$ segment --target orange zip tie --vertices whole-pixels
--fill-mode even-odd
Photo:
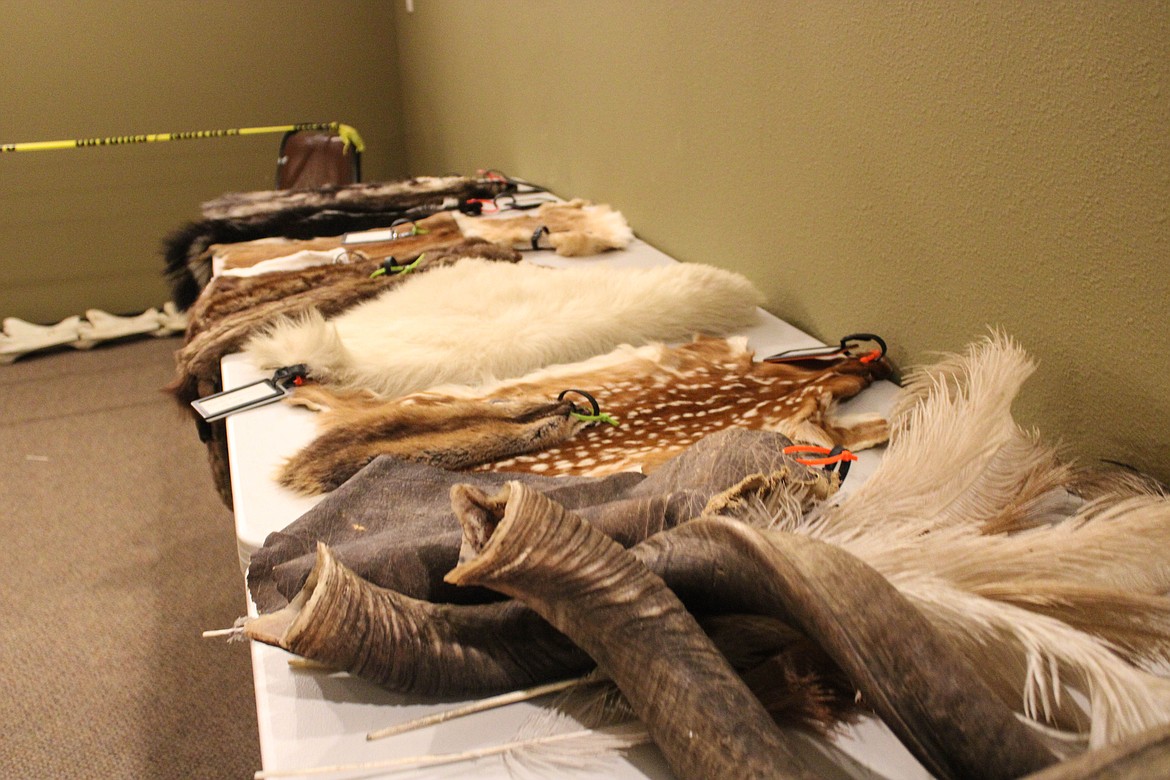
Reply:
[[[477,173],[482,177],[483,177],[490,181],[507,181],[507,178],[499,172],[491,169],[478,169]]]
[[[836,464],[844,462],[853,462],[858,460],[857,456],[850,451],[841,449],[835,453],[829,448],[810,445],[791,445],[783,449],[783,454],[788,455],[804,452],[822,455],[827,457],[815,458],[793,458],[796,462],[808,466],[823,466]]]
[[[465,201],[468,203],[477,203],[481,205],[481,213],[496,213],[501,209],[494,199],[474,198],[469,198]]]

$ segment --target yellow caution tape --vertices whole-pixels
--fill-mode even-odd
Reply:
[[[359,154],[365,150],[364,142],[356,129],[351,126],[335,122],[323,123],[305,123],[289,125],[153,134],[145,134],[99,138],[0,144],[0,153],[11,152],[38,151],[117,145],[249,135],[307,130],[332,130],[342,138],[346,148],[352,146]]]

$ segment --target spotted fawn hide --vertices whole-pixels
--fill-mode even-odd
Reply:
[[[591,360],[543,369],[520,378],[481,388],[461,387],[439,388],[383,402],[364,394],[339,394],[313,384],[295,390],[292,402],[322,411],[320,435],[285,463],[279,475],[279,482],[306,495],[332,490],[380,454],[421,461],[448,468],[535,473],[549,475],[603,476],[624,471],[649,472],[704,436],[731,427],[776,431],[799,443],[862,449],[884,442],[888,433],[885,419],[875,414],[837,419],[836,401],[854,396],[885,372],[885,365],[846,358],[816,369],[789,364],[756,363],[742,336],[728,340],[704,338],[678,348],[656,343],[638,348],[625,346]],[[587,423],[572,415],[572,402],[589,407],[581,397],[572,393],[558,403],[558,394],[569,388],[586,390],[619,425]]]
[[[183,224],[166,236],[162,243],[165,274],[171,286],[173,301],[184,311],[194,303],[212,276],[211,246],[277,236],[298,239],[340,235],[348,232],[390,226],[397,218],[420,219],[444,208],[447,202],[462,202],[470,198],[492,198],[505,190],[508,183],[494,180],[449,177],[440,179],[424,178],[396,182],[361,184],[284,192],[278,191],[229,195],[205,205],[202,219]]]
[[[421,276],[329,320],[317,312],[283,320],[249,341],[245,349],[254,364],[266,369],[303,363],[314,381],[340,389],[368,389],[389,398],[447,383],[478,384],[515,377],[545,366],[581,360],[610,351],[623,343],[640,344],[689,340],[696,334],[728,335],[755,323],[763,296],[743,275],[705,265],[684,263],[650,268],[622,269],[575,268],[553,269],[527,264],[501,264],[468,259]]]

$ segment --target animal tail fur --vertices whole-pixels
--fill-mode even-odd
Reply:
[[[354,365],[355,359],[346,347],[335,327],[318,310],[312,309],[297,317],[287,317],[276,321],[265,331],[262,337],[253,339],[247,347],[259,365],[277,367],[302,363],[311,367],[314,379],[326,384],[346,384],[351,373],[347,367]]]

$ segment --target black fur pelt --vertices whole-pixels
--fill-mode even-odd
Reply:
[[[397,219],[419,219],[441,210],[450,198],[462,204],[472,198],[492,198],[507,189],[508,183],[494,180],[460,178],[439,189],[431,185],[413,190],[408,179],[391,196],[383,192],[364,198],[359,189],[370,185],[351,185],[352,189],[332,187],[323,189],[310,198],[296,198],[300,205],[237,217],[205,218],[185,224],[164,237],[162,249],[166,277],[170,285],[175,305],[184,310],[191,306],[211,277],[211,257],[209,249],[213,244],[242,242],[268,237],[300,239],[340,235],[348,232],[389,226]],[[276,192],[273,200],[280,200],[281,194]],[[348,197],[337,197],[344,191]]]

